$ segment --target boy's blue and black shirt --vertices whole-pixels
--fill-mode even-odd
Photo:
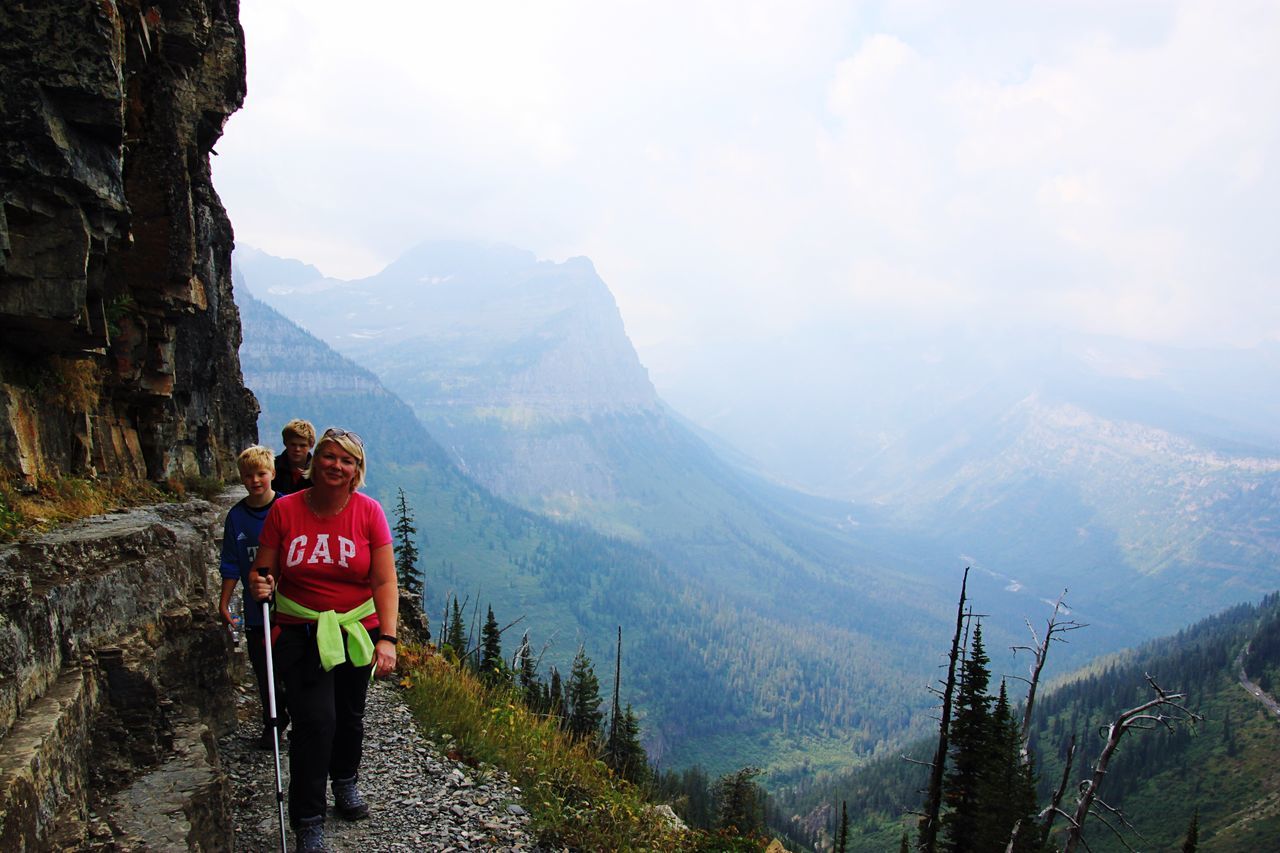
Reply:
[[[249,506],[246,498],[238,502],[228,513],[224,526],[220,566],[220,575],[224,579],[241,581],[244,599],[244,615],[246,627],[263,627],[263,617],[260,603],[249,598],[244,588],[258,548],[260,534],[269,510],[278,496],[265,506],[256,508]]]

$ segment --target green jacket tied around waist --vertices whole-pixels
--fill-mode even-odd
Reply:
[[[374,645],[361,620],[375,613],[374,600],[370,598],[352,610],[340,614],[332,610],[316,611],[299,604],[278,593],[275,598],[275,609],[277,613],[315,622],[320,660],[324,670],[329,671],[349,658],[356,667],[369,665],[373,661]],[[343,630],[347,635],[346,647],[344,651],[341,635]]]

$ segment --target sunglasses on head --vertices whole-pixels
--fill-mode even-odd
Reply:
[[[322,439],[348,437],[360,447],[364,448],[364,443],[361,437],[357,433],[336,427],[332,427],[325,430],[322,435]]]

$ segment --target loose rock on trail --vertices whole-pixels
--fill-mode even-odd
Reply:
[[[370,687],[365,720],[365,740],[359,785],[370,805],[369,818],[349,823],[338,816],[330,805],[324,828],[330,850],[369,853],[380,851],[537,851],[537,846],[528,831],[529,816],[519,804],[520,792],[502,772],[489,768],[472,768],[446,758],[420,731],[396,688],[380,680]],[[220,754],[231,784],[236,851],[271,851],[280,847],[272,751],[255,748],[261,729],[256,691],[249,676],[237,695],[239,727],[220,741]],[[286,794],[288,782],[288,736],[280,754]],[[290,850],[295,841],[288,831]]]

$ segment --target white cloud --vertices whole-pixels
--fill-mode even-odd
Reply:
[[[1167,340],[1241,341],[1280,336],[1276,240],[1280,9],[1271,3],[1146,2],[1142,3],[780,3],[375,3],[353,12],[347,3],[283,1],[242,5],[249,50],[250,95],[219,146],[215,175],[241,240],[346,277],[368,274],[420,239],[457,237],[514,243],[551,258],[588,254],[614,290],[634,339],[643,347],[736,335],[778,340],[815,318],[856,323],[863,317],[980,316],[990,323],[1052,323]]]

